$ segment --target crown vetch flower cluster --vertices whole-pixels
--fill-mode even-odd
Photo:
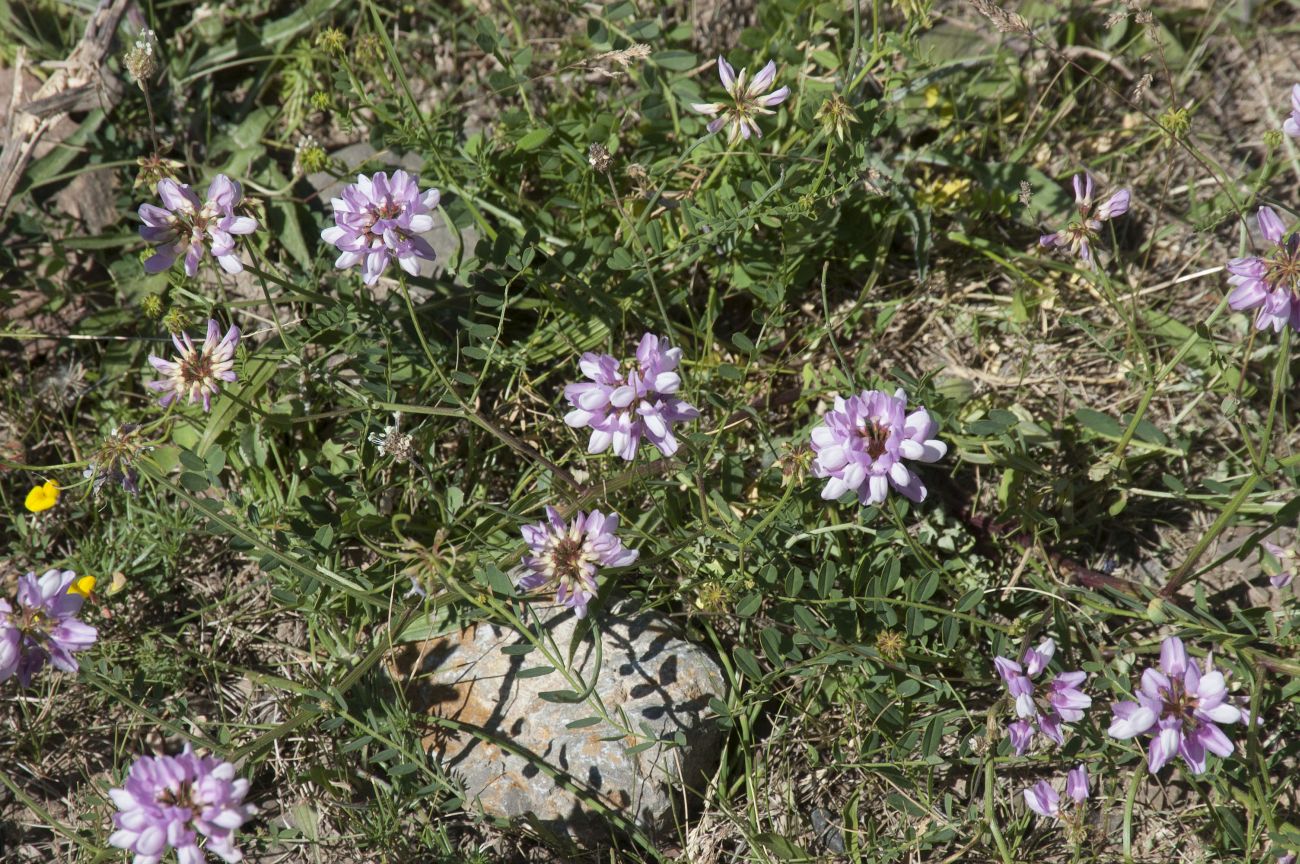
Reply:
[[[335,263],[336,268],[345,269],[361,263],[364,284],[373,285],[387,268],[391,258],[396,258],[400,267],[412,276],[419,275],[418,259],[435,260],[433,247],[421,235],[435,227],[431,211],[439,205],[440,193],[436,188],[419,193],[418,178],[398,169],[390,179],[386,172],[379,172],[370,177],[358,175],[356,183],[346,187],[339,198],[332,199],[335,224],[321,232],[321,238],[339,248],[340,254]]]
[[[646,332],[638,345],[634,366],[626,367],[610,355],[589,352],[582,355],[579,368],[590,381],[570,384],[565,387],[565,396],[572,408],[563,420],[570,427],[592,429],[587,452],[595,454],[610,448],[625,461],[634,460],[643,435],[665,456],[672,456],[680,446],[672,431],[673,424],[693,420],[700,416],[698,409],[675,395],[682,385],[677,370],[682,354],[681,348],[669,347],[667,340]]]
[[[97,630],[76,618],[86,597],[71,590],[78,581],[75,572],[50,569],[38,578],[33,571],[19,577],[16,608],[0,598],[0,683],[15,675],[23,688],[28,687],[32,679],[47,662],[63,672],[76,672],[79,665],[73,654],[89,648],[97,639]]]
[[[1288,324],[1295,330],[1300,331],[1300,233],[1286,234],[1284,224],[1271,207],[1261,206],[1258,210],[1259,233],[1274,247],[1261,256],[1246,256],[1228,261],[1229,283],[1235,287],[1229,295],[1229,306],[1236,311],[1257,309],[1255,327],[1261,331],[1271,327],[1276,333]]]
[[[1233,744],[1217,724],[1232,724],[1242,720],[1242,712],[1227,701],[1226,683],[1223,674],[1213,668],[1212,657],[1207,656],[1203,671],[1188,659],[1183,641],[1172,635],[1162,642],[1159,668],[1151,667],[1143,672],[1135,701],[1127,700],[1112,704],[1113,719],[1107,734],[1123,741],[1149,732],[1153,736],[1148,748],[1148,767],[1151,774],[1158,773],[1174,755],[1181,755],[1191,771],[1196,774],[1206,771],[1207,751],[1225,758],[1233,752]]]
[[[536,524],[523,526],[521,531],[531,553],[523,558],[523,565],[530,572],[517,582],[525,591],[555,585],[557,602],[571,607],[579,619],[587,615],[587,605],[597,592],[595,576],[599,567],[621,567],[632,563],[640,556],[637,550],[626,549],[616,534],[619,518],[616,514],[605,515],[598,511],[586,513],[580,511],[567,523],[554,507],[546,506],[546,520]]]
[[[708,123],[707,128],[710,133],[715,133],[725,125],[729,126],[728,143],[733,143],[739,138],[762,137],[762,132],[755,119],[756,115],[773,114],[772,109],[784,102],[791,92],[786,85],[769,93],[774,82],[776,71],[776,63],[770,60],[753,79],[747,82],[747,70],[742,68],[738,76],[730,64],[720,56],[716,64],[722,84],[731,98],[732,102],[693,103],[691,107],[695,111],[715,118]]]
[[[243,266],[236,251],[235,236],[253,233],[258,227],[253,217],[237,215],[235,209],[242,199],[242,186],[219,173],[209,185],[206,200],[202,202],[189,185],[167,178],[158,181],[157,190],[163,205],[142,204],[138,212],[144,224],[138,229],[142,238],[157,247],[155,254],[143,264],[147,273],[158,273],[169,269],[178,257],[183,257],[185,273],[191,277],[197,276],[198,266],[208,248],[224,270],[232,274],[242,272]]]
[[[995,658],[994,664],[1014,702],[1018,719],[1007,726],[1017,755],[1023,755],[1031,744],[1035,729],[1058,745],[1064,744],[1063,723],[1080,721],[1093,700],[1079,689],[1087,677],[1084,671],[1064,672],[1056,675],[1048,685],[1044,695],[1036,696],[1034,681],[1046,668],[1055,652],[1055,641],[1047,638],[1035,649],[1027,649],[1020,663],[1000,656]]]
[[[1058,819],[1063,818],[1060,795],[1055,788],[1045,780],[1041,780],[1033,786],[1025,790],[1024,795],[1027,806],[1034,812],[1044,817]],[[1067,772],[1066,794],[1077,810],[1090,797],[1089,780],[1085,766],[1081,764]]]
[[[242,802],[250,785],[246,779],[236,778],[233,765],[211,756],[198,757],[187,743],[183,752],[175,756],[140,757],[132,766],[122,787],[111,789],[108,794],[119,811],[112,816],[116,830],[109,838],[109,846],[133,852],[135,864],[157,864],[170,846],[176,850],[180,864],[202,864],[206,856],[199,845],[199,835],[205,837],[204,848],[230,864],[243,859],[234,842],[235,831],[258,811],[256,806]]]
[[[835,500],[850,490],[856,492],[862,504],[878,504],[884,501],[891,486],[910,500],[919,503],[925,499],[927,491],[919,476],[909,469],[904,460],[935,462],[947,453],[947,445],[934,437],[939,427],[923,407],[907,414],[907,396],[900,387],[893,396],[874,390],[865,391],[846,400],[837,396],[833,408],[823,416],[823,423],[812,431],[811,437],[815,458],[813,465],[814,476],[829,479],[821,494],[824,499]]]
[[[1130,191],[1122,188],[1094,208],[1094,182],[1089,173],[1074,175],[1073,182],[1078,218],[1059,231],[1042,235],[1040,241],[1041,246],[1066,248],[1087,265],[1095,265],[1092,245],[1097,241],[1104,222],[1122,215],[1130,208]]]
[[[168,361],[151,354],[148,358],[149,363],[166,377],[146,383],[147,388],[164,393],[158,403],[166,408],[173,400],[188,395],[191,402],[202,401],[205,412],[210,411],[212,398],[220,389],[220,381],[234,382],[238,379],[234,369],[234,356],[240,337],[240,330],[232,325],[222,337],[219,322],[209,318],[206,337],[201,346],[196,346],[186,333],[173,334],[172,338],[179,355],[175,361]]]

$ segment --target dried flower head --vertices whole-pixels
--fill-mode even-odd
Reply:
[[[37,390],[38,397],[46,404],[55,409],[62,409],[74,403],[87,390],[85,366],[77,359],[57,367],[41,380]]]
[[[364,283],[370,285],[376,283],[394,256],[403,270],[414,277],[419,273],[418,259],[435,260],[435,254],[431,245],[420,235],[433,229],[434,223],[431,211],[439,205],[440,193],[436,188],[419,193],[418,178],[398,169],[391,178],[383,171],[369,177],[358,175],[356,183],[346,187],[339,198],[332,199],[335,224],[321,232],[322,239],[338,247],[341,253],[335,263],[336,268],[345,269],[361,263]]]
[[[892,630],[883,630],[878,633],[875,642],[875,646],[880,655],[886,659],[895,662],[903,658],[906,647],[906,639],[902,633]]]
[[[572,520],[566,523],[554,507],[546,506],[546,520],[533,525],[523,526],[522,533],[530,552],[523,558],[523,566],[530,572],[518,580],[518,587],[528,590],[554,586],[557,602],[571,607],[579,618],[586,617],[588,604],[598,590],[595,577],[599,567],[619,567],[631,564],[638,558],[639,551],[626,549],[616,535],[619,519],[615,513],[607,516],[598,511],[588,513],[578,512]]]
[[[1086,173],[1074,175],[1073,181],[1078,217],[1063,230],[1040,236],[1040,245],[1049,248],[1057,247],[1066,248],[1088,266],[1096,266],[1092,246],[1098,239],[1104,222],[1126,213],[1130,205],[1130,192],[1126,189],[1118,190],[1102,203],[1094,206],[1094,184],[1091,175]]]
[[[315,41],[316,46],[321,48],[330,53],[338,55],[342,55],[346,47],[346,36],[340,29],[329,27],[319,33]]]
[[[762,133],[756,121],[755,116],[775,113],[773,109],[788,98],[790,90],[784,86],[770,93],[776,75],[776,63],[770,60],[752,80],[747,82],[747,69],[742,69],[738,76],[731,65],[724,58],[718,57],[717,67],[723,85],[732,102],[693,103],[691,107],[694,111],[716,118],[708,123],[707,128],[710,133],[715,133],[725,125],[729,127],[728,142],[733,143],[741,137],[748,139],[753,135],[762,138]]]
[[[646,59],[650,56],[652,49],[647,43],[637,43],[627,48],[601,53],[585,63],[586,67],[609,77],[614,77],[622,72],[608,68],[612,65],[619,67],[619,70],[625,70],[634,62]]]
[[[1033,191],[1030,183],[1026,180],[1021,180],[1018,189],[1018,199],[1021,204],[1026,207],[1030,205],[1032,199]]]
[[[375,64],[382,60],[385,55],[379,37],[372,33],[366,33],[357,38],[354,53],[354,60],[361,65]]]
[[[154,255],[144,263],[146,272],[159,273],[169,269],[178,257],[183,257],[185,273],[192,278],[197,274],[198,266],[208,248],[224,270],[232,274],[242,272],[243,266],[236,249],[235,236],[254,233],[258,226],[252,217],[235,215],[242,198],[242,186],[219,173],[208,187],[206,200],[202,202],[189,186],[166,177],[158,182],[157,188],[163,207],[143,203],[138,212],[144,224],[138,229],[141,237],[156,247]]]
[[[374,445],[381,455],[391,457],[400,464],[413,459],[414,449],[412,437],[397,430],[396,426],[386,426],[382,433],[371,433],[368,437],[369,442]]]
[[[47,662],[63,672],[76,672],[79,666],[72,654],[89,648],[97,639],[97,630],[76,618],[85,598],[69,590],[77,578],[74,572],[51,569],[38,578],[33,571],[20,577],[15,607],[0,598],[0,683],[15,675],[21,687],[28,687],[33,677]]]
[[[1031,33],[1030,27],[1022,16],[1016,13],[1010,12],[987,0],[971,0],[971,5],[981,14],[990,20],[999,32],[1008,33],[1019,33],[1027,35]]]
[[[193,318],[187,311],[180,307],[172,306],[162,318],[162,323],[168,333],[178,333],[189,329],[193,323]]]
[[[185,332],[172,335],[173,342],[179,354],[175,361],[168,361],[151,354],[148,358],[150,364],[166,377],[146,384],[150,389],[164,393],[159,403],[165,408],[174,400],[188,395],[191,402],[202,401],[205,413],[211,409],[211,397],[220,391],[220,382],[234,382],[238,379],[234,369],[234,356],[240,337],[240,330],[233,325],[222,337],[219,323],[214,319],[209,319],[206,337],[201,346],[196,346]]]
[[[179,170],[184,167],[184,163],[177,160],[165,158],[157,153],[137,158],[136,163],[139,169],[133,185],[133,191],[142,187],[155,188],[161,179],[168,178],[175,179]]]
[[[118,485],[131,494],[138,494],[138,470],[134,465],[141,454],[151,448],[136,435],[139,425],[127,423],[115,428],[89,459],[83,476],[91,481],[92,494],[98,495],[107,483]]]
[[[790,445],[781,460],[782,486],[802,482],[813,462],[815,454],[808,445]]]
[[[1132,94],[1132,99],[1136,101],[1142,98],[1149,90],[1154,80],[1153,75],[1149,73],[1142,75],[1138,82],[1134,87]]]
[[[196,756],[188,743],[178,756],[140,757],[132,766],[122,787],[111,789],[109,795],[118,811],[113,817],[115,830],[108,840],[109,846],[133,852],[135,864],[157,864],[168,848],[175,848],[180,864],[202,864],[206,849],[230,864],[241,861],[243,856],[235,846],[234,837],[239,827],[257,812],[255,805],[243,803],[250,786],[246,779],[236,778],[233,765],[211,756]],[[205,839],[202,850],[199,845],[200,835]]]
[[[717,615],[729,613],[731,606],[731,593],[723,582],[711,579],[700,583],[695,586],[695,594],[694,607],[703,613]]]
[[[306,135],[301,138],[295,148],[295,154],[292,169],[295,175],[307,175],[321,172],[327,169],[330,161],[328,154],[312,135]]]
[[[126,53],[123,59],[123,65],[135,80],[141,90],[145,90],[149,81],[158,70],[158,42],[155,32],[150,29],[144,29],[138,34],[133,46]]]
[[[612,157],[608,149],[601,143],[597,142],[590,144],[588,152],[588,160],[591,168],[599,173],[604,173],[608,172],[612,164]]]
[[[836,92],[823,102],[816,113],[815,118],[821,124],[828,135],[833,134],[839,141],[844,142],[850,125],[858,122],[854,112],[850,104]]]

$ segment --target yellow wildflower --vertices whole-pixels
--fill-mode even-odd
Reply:
[[[67,594],[78,594],[86,598],[90,598],[97,581],[95,577],[91,575],[83,575],[72,582],[69,586]]]
[[[59,498],[60,488],[55,481],[51,480],[42,485],[33,487],[26,496],[25,506],[31,513],[39,513],[54,507]]]

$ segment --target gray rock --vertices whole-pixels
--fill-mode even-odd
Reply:
[[[610,821],[600,810],[609,810],[653,836],[673,826],[674,787],[702,790],[717,761],[721,735],[708,706],[711,697],[724,697],[724,679],[718,664],[705,650],[680,638],[666,618],[656,612],[634,612],[627,605],[599,613],[601,648],[599,659],[592,630],[574,645],[576,618],[562,607],[535,608],[561,653],[574,652],[569,668],[588,683],[595,677],[595,690],[610,717],[633,730],[633,736],[606,721],[571,729],[567,725],[596,715],[591,703],[560,703],[542,698],[543,692],[571,690],[560,670],[521,677],[520,673],[546,664],[538,650],[524,656],[502,654],[503,647],[528,643],[511,628],[482,624],[408,648],[397,660],[398,673],[407,681],[411,707],[482,730],[482,735],[442,729],[428,740],[467,791],[467,807],[495,817],[535,819],[557,835],[588,846],[608,837]],[[634,754],[627,750],[646,741],[657,742]]]

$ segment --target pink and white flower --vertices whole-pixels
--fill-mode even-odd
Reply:
[[[1228,298],[1229,306],[1236,311],[1256,309],[1255,328],[1261,331],[1270,328],[1277,332],[1289,323],[1293,330],[1300,331],[1300,234],[1286,234],[1284,224],[1272,208],[1263,205],[1257,210],[1259,232],[1273,247],[1263,255],[1234,258],[1227,263],[1230,284],[1234,287]]]
[[[234,765],[212,756],[198,757],[187,743],[177,756],[140,757],[132,766],[122,787],[111,789],[108,793],[118,811],[112,817],[116,829],[107,841],[110,846],[134,853],[133,864],[158,864],[169,847],[176,850],[179,864],[203,864],[206,849],[229,864],[241,861],[243,856],[234,841],[235,832],[258,811],[256,807],[243,801],[249,789],[249,780],[235,777]]]
[[[244,268],[236,249],[235,236],[252,234],[259,226],[254,218],[234,212],[242,198],[242,186],[219,173],[208,187],[206,199],[201,201],[189,185],[167,178],[158,181],[157,190],[163,205],[142,204],[138,212],[143,224],[139,230],[141,237],[157,247],[154,255],[145,262],[144,267],[147,273],[160,273],[170,268],[178,257],[183,257],[186,276],[196,277],[199,265],[208,247],[224,271],[233,274],[241,272]]]
[[[697,408],[677,396],[682,383],[677,369],[683,356],[680,348],[668,346],[668,340],[646,332],[638,345],[634,364],[623,365],[611,355],[588,352],[581,356],[579,367],[589,380],[567,385],[563,393],[572,407],[563,420],[570,427],[592,429],[587,452],[594,454],[610,449],[627,462],[635,458],[641,440],[644,436],[665,456],[672,456],[680,446],[672,430],[674,424],[693,420],[701,416]]]
[[[786,85],[770,93],[776,75],[776,63],[770,60],[747,84],[747,70],[743,68],[738,75],[729,63],[720,56],[717,61],[717,69],[723,85],[731,98],[731,102],[694,103],[690,106],[696,112],[714,117],[707,125],[709,133],[715,133],[725,125],[729,126],[728,137],[729,144],[740,138],[762,137],[762,132],[755,119],[756,115],[773,114],[772,110],[788,98],[790,91]]]
[[[1129,208],[1131,199],[1129,189],[1120,189],[1094,208],[1094,183],[1091,175],[1086,173],[1074,175],[1073,182],[1078,218],[1059,231],[1041,235],[1040,246],[1065,248],[1086,264],[1095,267],[1093,247],[1100,235],[1103,223],[1126,213]]]
[[[1212,657],[1207,657],[1203,669],[1189,661],[1181,639],[1172,635],[1162,642],[1159,668],[1148,668],[1143,673],[1135,701],[1127,700],[1112,704],[1113,719],[1107,734],[1123,741],[1144,734],[1153,735],[1148,750],[1149,773],[1157,773],[1176,755],[1181,755],[1193,774],[1204,773],[1207,765],[1207,752],[1226,757],[1233,753],[1233,744],[1218,725],[1242,722],[1242,711],[1229,701],[1224,674],[1213,668]]]
[[[908,461],[931,463],[941,459],[947,453],[947,445],[935,437],[939,426],[923,407],[908,414],[906,393],[900,388],[891,396],[883,391],[867,390],[846,400],[837,396],[832,409],[823,415],[822,424],[812,430],[811,441],[815,456],[813,475],[828,480],[821,494],[823,499],[836,500],[847,492],[856,492],[862,504],[879,504],[884,501],[891,487],[913,502],[923,502],[928,492],[920,477],[907,466]]]
[[[1008,725],[1012,745],[1018,755],[1023,755],[1031,744],[1035,730],[1059,745],[1064,745],[1063,724],[1081,720],[1093,700],[1080,689],[1086,681],[1086,672],[1080,671],[1058,673],[1048,684],[1044,694],[1037,694],[1034,681],[1048,666],[1055,652],[1055,640],[1045,639],[1035,648],[1027,649],[1019,663],[1000,656],[994,658],[994,664],[1013,701],[1017,719]]]
[[[619,521],[617,514],[606,515],[597,510],[589,513],[579,512],[567,523],[554,507],[546,506],[546,520],[536,524],[523,526],[521,531],[531,553],[524,557],[523,564],[528,571],[517,583],[520,588],[532,590],[548,586],[555,587],[557,602],[571,607],[579,619],[586,616],[588,603],[597,593],[596,574],[600,567],[619,567],[631,564],[639,557],[639,551],[624,548],[616,533]]]
[[[234,356],[240,337],[240,330],[232,325],[223,337],[216,319],[209,319],[206,337],[201,346],[196,346],[186,333],[172,334],[172,340],[179,354],[173,362],[150,354],[148,362],[166,377],[146,383],[147,388],[164,393],[158,404],[167,407],[174,400],[188,395],[191,402],[202,400],[205,412],[210,411],[212,397],[220,391],[220,382],[232,383],[238,379],[234,367]]]
[[[440,191],[432,188],[420,193],[418,178],[398,169],[390,177],[382,171],[368,177],[358,174],[357,182],[344,188],[340,197],[332,199],[335,224],[322,231],[321,238],[341,251],[335,263],[336,269],[345,269],[361,263],[364,283],[371,286],[379,279],[393,257],[406,273],[415,277],[419,272],[419,259],[435,260],[434,248],[421,236],[435,227],[432,212],[440,203]]]

